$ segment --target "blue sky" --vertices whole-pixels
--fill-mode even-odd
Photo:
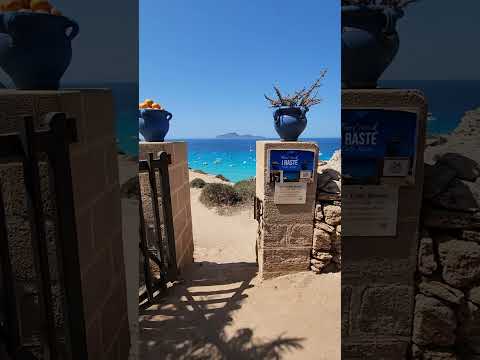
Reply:
[[[273,92],[272,85],[278,83],[284,91],[291,92],[313,82],[323,68],[328,68],[328,73],[320,93],[325,102],[312,108],[308,117],[309,122],[303,137],[335,137],[340,135],[340,9],[338,0],[311,0],[300,2],[269,0],[250,1],[236,0],[225,1],[211,0],[180,0],[174,1],[140,0],[140,6],[139,63],[140,99],[151,98],[159,102],[174,115],[169,134],[170,138],[199,137],[211,137],[230,131],[277,137],[273,125],[272,112],[262,94]]]

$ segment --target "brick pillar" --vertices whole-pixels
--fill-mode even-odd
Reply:
[[[189,264],[193,262],[193,240],[189,177],[188,169],[187,146],[187,142],[140,142],[139,149],[139,159],[146,159],[149,153],[153,153],[155,158],[159,152],[164,151],[171,155],[172,162],[169,166],[169,178],[175,241],[177,265],[180,270]],[[140,174],[140,181],[142,192],[149,194],[148,174]],[[145,209],[145,220],[149,225],[154,223],[153,214],[147,209]],[[147,198],[145,203],[150,202]]]
[[[316,192],[316,171],[313,171],[314,177],[313,182],[307,184],[306,202],[302,204],[274,204],[274,183],[270,183],[268,176],[268,150],[279,149],[313,150],[315,154],[314,165],[318,160],[318,147],[316,143],[303,142],[257,141],[256,150],[257,165],[256,170],[256,195],[263,203],[263,215],[260,220],[257,241],[259,271],[263,279],[269,278],[281,275],[310,269],[310,254],[312,249],[314,222],[314,216]]]
[[[112,92],[105,89],[82,89],[59,91],[0,91],[0,133],[16,132],[19,121],[23,115],[33,115],[36,120],[49,112],[65,112],[67,116],[75,118],[79,140],[71,146],[71,163],[77,235],[79,244],[79,254],[82,279],[82,289],[89,360],[98,359],[127,359],[130,345],[123,252],[121,212]],[[34,279],[32,272],[33,267],[25,205],[25,194],[21,164],[0,165],[0,174],[6,205],[9,237],[15,241],[11,250],[19,288],[25,288]],[[48,168],[43,164],[42,181],[44,188],[44,206],[47,216],[47,222],[54,229],[52,200],[48,187]],[[50,240],[55,232],[49,232]]]

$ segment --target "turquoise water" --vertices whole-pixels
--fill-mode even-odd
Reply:
[[[188,157],[189,167],[193,169],[201,170],[207,173],[216,175],[220,174],[234,182],[250,178],[255,176],[256,168],[256,140],[244,139],[233,140],[217,139],[182,139],[188,143]],[[340,138],[318,138],[316,139],[299,139],[303,141],[316,141],[319,145],[321,154],[319,158],[328,160],[336,150],[340,149]]]

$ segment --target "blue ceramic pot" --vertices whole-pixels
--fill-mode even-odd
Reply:
[[[305,129],[307,124],[306,113],[308,110],[308,108],[293,107],[286,107],[284,108],[280,108],[275,111],[273,115],[275,128],[281,139],[285,141],[297,141],[299,136]]]
[[[59,88],[60,80],[70,63],[72,56],[71,40],[78,34],[79,30],[77,23],[63,16],[56,16],[42,13],[16,12],[7,12],[0,15],[0,66],[12,79],[17,89],[29,89],[34,90],[39,89],[54,90]]]
[[[342,86],[348,88],[375,88],[380,77],[391,63],[398,52],[399,44],[399,38],[396,29],[396,23],[404,14],[402,10],[388,7],[372,6],[342,6],[342,55]]]
[[[169,128],[169,122],[173,115],[167,111],[163,110],[151,109],[141,109],[139,112],[139,137],[141,141],[154,142],[163,142],[165,137],[168,132]]]

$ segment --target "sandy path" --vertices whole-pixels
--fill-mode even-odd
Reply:
[[[199,201],[200,190],[191,189],[192,214],[195,248],[195,262],[183,275],[184,281],[171,289],[171,294],[140,314],[140,359],[215,359],[227,360],[244,359],[329,360],[340,359],[340,274],[316,275],[309,271],[261,282],[257,275],[257,267],[255,261],[255,236],[257,225],[250,210],[242,210],[230,216],[223,216],[203,206]],[[207,181],[221,181],[210,176],[190,172],[191,179],[200,177]]]

